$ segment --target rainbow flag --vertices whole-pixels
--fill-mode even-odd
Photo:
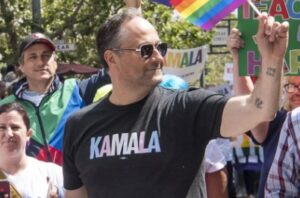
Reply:
[[[151,1],[163,4],[167,6],[173,7],[181,16],[189,21],[195,25],[205,30],[209,30],[215,26],[218,22],[224,18],[241,5],[248,0],[151,0]]]

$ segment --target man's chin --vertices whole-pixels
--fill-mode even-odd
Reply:
[[[42,74],[44,75],[40,75],[39,78],[41,80],[51,80],[55,77],[53,75],[47,74]]]
[[[161,82],[163,78],[163,74],[161,69],[157,69],[156,72],[155,77],[154,75],[154,80],[158,82],[159,84]]]
[[[292,108],[294,109],[298,107],[300,107],[300,103],[298,102],[296,102],[292,104]]]

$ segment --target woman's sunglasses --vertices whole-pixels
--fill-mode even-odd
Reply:
[[[145,59],[147,59],[151,57],[153,53],[154,49],[154,47],[158,50],[161,55],[162,56],[164,57],[166,55],[168,46],[167,43],[160,43],[154,46],[153,44],[148,44],[142,45],[138,48],[116,48],[108,49],[114,51],[119,51],[128,50],[133,51],[140,52],[141,57]]]

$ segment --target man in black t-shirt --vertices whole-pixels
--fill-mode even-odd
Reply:
[[[128,9],[107,20],[100,29],[97,36],[97,45],[101,62],[107,69],[112,81],[113,91],[100,101],[85,108],[76,113],[68,120],[65,130],[63,153],[63,165],[65,196],[74,198],[81,197],[130,198],[135,197],[164,198],[168,197],[177,198],[185,197],[201,163],[206,145],[210,139],[220,136],[228,137],[240,134],[252,128],[262,122],[272,119],[277,108],[278,103],[281,71],[288,38],[288,24],[274,22],[273,18],[263,14],[259,17],[260,24],[256,38],[262,57],[262,72],[252,94],[247,96],[228,98],[221,95],[203,90],[183,91],[173,91],[157,86],[162,79],[162,69],[167,48],[166,44],[161,42],[154,27],[134,9]],[[206,197],[202,189],[201,197]],[[203,190],[205,185],[200,183]]]

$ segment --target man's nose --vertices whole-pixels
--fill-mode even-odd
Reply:
[[[11,128],[7,128],[6,131],[6,133],[5,133],[8,138],[15,136],[13,134],[13,132]]]
[[[156,47],[154,47],[152,56],[157,60],[163,65],[164,65],[165,61],[165,56],[164,58]]]
[[[38,56],[37,60],[37,64],[40,66],[44,66],[45,65],[45,61],[42,56]]]

